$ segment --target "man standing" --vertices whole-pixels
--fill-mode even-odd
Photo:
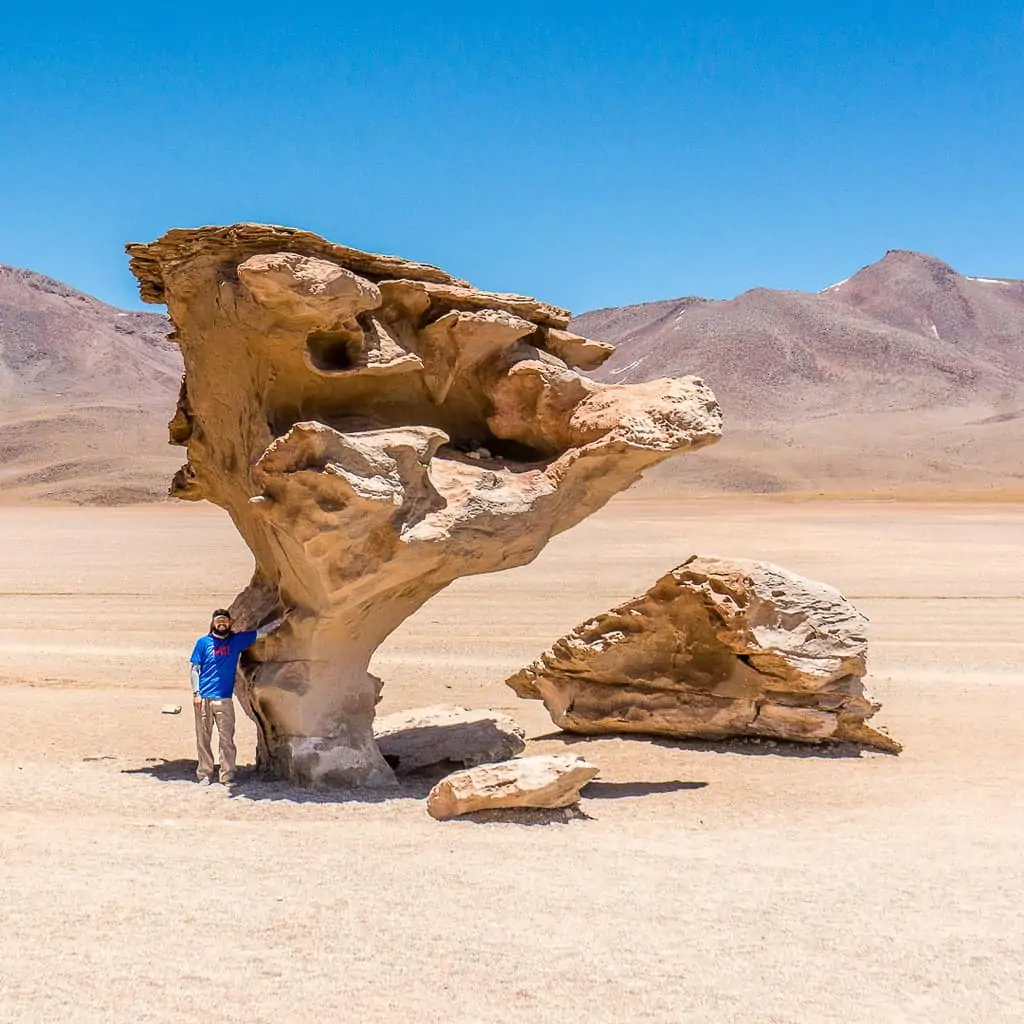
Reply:
[[[197,776],[200,785],[209,786],[212,782],[214,766],[212,747],[212,730],[215,722],[219,734],[220,782],[229,785],[234,779],[236,760],[234,737],[235,722],[233,698],[236,670],[241,652],[278,627],[283,620],[279,619],[257,629],[237,633],[233,632],[230,613],[225,609],[218,609],[213,612],[209,633],[196,641],[191,657],[191,676],[198,753]]]

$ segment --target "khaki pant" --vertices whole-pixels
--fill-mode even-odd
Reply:
[[[236,749],[234,741],[235,718],[233,700],[229,698],[225,699],[203,698],[199,704],[194,706],[198,756],[197,775],[199,779],[212,778],[214,767],[212,744],[212,731],[216,723],[219,737],[220,775],[222,781],[234,775],[236,764]]]

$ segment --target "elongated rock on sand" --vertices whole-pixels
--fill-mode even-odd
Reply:
[[[439,782],[427,796],[427,810],[435,819],[444,820],[481,810],[511,808],[558,808],[570,806],[578,802],[581,788],[598,774],[599,769],[580,756],[556,754],[525,757],[456,772]]]
[[[525,732],[514,719],[499,712],[453,706],[434,706],[399,712],[375,719],[374,733],[379,750],[396,772],[402,773],[450,762],[459,763],[466,767],[506,760],[520,754],[525,747]]]
[[[800,576],[766,562],[695,556],[659,579],[646,593],[583,623],[506,682],[520,697],[542,700],[558,727],[584,734],[633,733],[712,739],[750,735],[807,742],[852,741],[897,753],[901,748],[895,740],[865,724],[880,707],[866,695],[867,619],[833,587]]]
[[[612,349],[565,331],[570,312],[526,296],[481,291],[434,266],[336,245],[310,232],[270,225],[238,224],[170,231],[155,242],[127,246],[143,300],[166,304],[187,369],[170,429],[171,442],[187,448],[188,460],[172,481],[171,494],[186,500],[210,500],[226,510],[255,557],[253,580],[231,606],[238,628],[253,627],[289,610],[284,626],[256,644],[242,659],[237,695],[258,729],[257,765],[304,785],[376,786],[393,782],[393,774],[374,741],[373,718],[383,682],[367,670],[372,656],[384,639],[427,600],[458,577],[524,565],[555,535],[582,521],[659,461],[718,440],[722,419],[712,392],[697,378],[664,379],[633,386],[599,384],[580,375],[575,367],[596,367]]]

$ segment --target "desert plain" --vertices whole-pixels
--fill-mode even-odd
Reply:
[[[251,557],[223,512],[181,503],[129,508],[3,507],[0,518],[0,1021],[158,1021],[559,1022],[1019,1022],[1024,1016],[1024,742],[1020,723],[1024,680],[1023,508],[1014,504],[703,499],[622,496],[518,570],[459,580],[400,627],[370,666],[385,679],[381,713],[438,702],[497,708],[517,716],[530,737],[527,752],[577,751],[601,767],[575,812],[523,812],[438,823],[424,812],[425,780],[371,797],[305,791],[243,771],[235,789],[196,787],[186,659],[213,606],[227,603],[250,577]],[[580,621],[632,595],[693,553],[763,558],[836,585],[872,619],[869,686],[883,707],[874,720],[905,744],[902,755],[749,741],[719,743],[571,737],[556,732],[540,703],[519,701],[502,681]],[[252,765],[255,734],[240,714],[240,764]]]

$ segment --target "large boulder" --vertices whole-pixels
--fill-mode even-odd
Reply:
[[[520,754],[525,747],[525,731],[511,717],[494,711],[451,706],[435,706],[404,711],[377,718],[374,724],[374,733],[378,747],[387,762],[399,774],[447,763],[456,763],[468,767],[506,760]]]
[[[482,810],[517,808],[559,808],[571,806],[579,801],[581,788],[598,774],[598,768],[577,755],[554,754],[526,757],[495,764],[488,764],[454,773],[439,782],[427,796],[427,810],[433,818],[443,820]]]
[[[187,447],[188,460],[172,481],[171,494],[186,500],[210,500],[226,510],[255,557],[255,576],[231,607],[239,627],[251,627],[291,609],[284,626],[252,647],[241,663],[237,694],[258,729],[258,765],[306,785],[383,785],[394,779],[374,740],[372,724],[382,682],[368,671],[371,656],[387,636],[422,604],[458,577],[524,565],[556,534],[577,524],[659,461],[719,439],[722,419],[712,392],[697,378],[664,379],[633,387],[595,383],[576,371],[600,363],[612,349],[565,332],[570,312],[529,297],[481,291],[433,266],[337,245],[307,231],[257,224],[170,231],[155,242],[127,246],[143,300],[166,304],[186,370],[170,432],[172,443]]]
[[[767,562],[695,556],[659,579],[645,594],[592,618],[555,643],[535,663],[506,680],[520,697],[542,700],[558,727],[584,734],[633,733],[712,739],[752,735],[807,742],[852,741],[898,753],[899,743],[865,723],[879,708],[865,693],[867,619],[833,587],[797,575]]]

